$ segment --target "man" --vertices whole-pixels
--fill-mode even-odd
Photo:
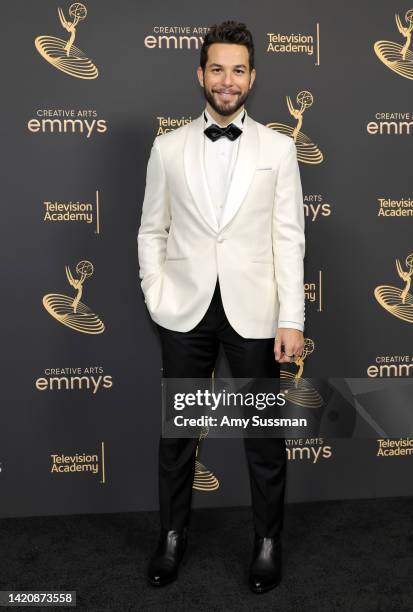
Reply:
[[[244,24],[228,21],[212,27],[204,39],[197,75],[207,104],[201,115],[189,124],[155,138],[149,159],[138,246],[141,284],[147,307],[160,335],[164,378],[207,378],[212,376],[220,344],[224,349],[233,377],[280,378],[280,364],[291,361],[303,353],[304,303],[303,261],[305,246],[302,192],[294,140],[268,128],[249,117],[244,106],[256,76],[252,36]],[[259,594],[279,584],[281,572],[281,545],[286,463],[285,440],[278,438],[244,438],[249,468],[255,535],[249,578],[250,589]],[[159,446],[159,489],[161,528],[159,544],[147,568],[150,584],[161,586],[175,579],[186,547],[197,439],[161,438]]]

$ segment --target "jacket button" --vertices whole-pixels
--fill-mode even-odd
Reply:
[[[219,235],[217,238],[217,242],[220,243],[221,243],[225,240],[223,236]]]

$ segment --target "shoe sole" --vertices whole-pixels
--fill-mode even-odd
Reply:
[[[258,588],[254,587],[250,584],[249,586],[251,591],[255,593],[255,594],[259,594],[267,592],[277,587],[281,582],[281,578],[279,578],[276,582],[266,587],[262,588]]]
[[[153,581],[150,579],[148,579],[148,583],[152,586],[158,588],[160,588],[169,584],[173,582],[177,579],[177,576],[174,577],[161,583]]]

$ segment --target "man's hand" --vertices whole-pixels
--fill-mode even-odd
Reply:
[[[281,363],[289,363],[293,361],[302,354],[304,346],[304,339],[303,332],[299,330],[291,328],[278,328],[275,339],[274,348],[275,360]],[[295,355],[292,357],[288,357],[288,355]],[[281,349],[283,344],[284,350]]]

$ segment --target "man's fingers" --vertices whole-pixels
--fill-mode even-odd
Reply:
[[[301,356],[303,350],[300,345],[295,345],[297,346],[292,345],[288,345],[284,347],[285,349],[282,353],[282,357],[280,360],[281,363],[288,363],[292,362],[297,358]]]
[[[295,358],[295,356],[293,357],[288,357],[288,355],[293,355],[293,351],[289,352],[289,350],[288,349],[284,349],[286,350],[282,353],[282,357],[279,361],[281,362],[279,363],[288,363],[292,362]]]
[[[280,363],[290,363],[294,361],[302,355],[304,347],[304,341],[302,333],[295,331],[282,329],[277,332],[274,345],[274,351],[275,359]]]

